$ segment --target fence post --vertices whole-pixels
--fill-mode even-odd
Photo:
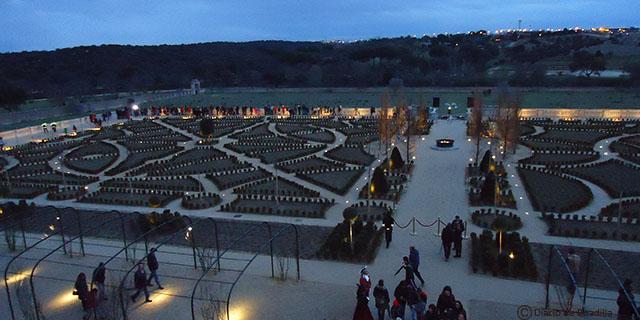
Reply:
[[[593,250],[594,249],[590,249],[587,258],[587,263],[585,277],[584,283],[583,300],[583,309],[585,309],[586,305],[586,299],[590,270],[591,258]]]
[[[192,226],[189,226],[188,228],[188,232],[190,240],[191,245],[192,247],[193,255],[194,269],[198,270],[197,269],[197,267],[196,250],[195,239]]]
[[[215,236],[215,242],[216,246],[217,258],[218,271],[222,270],[221,269],[220,262],[220,255],[219,236],[217,224],[217,223],[218,222],[213,219],[210,220],[214,222]]]
[[[299,237],[298,230],[296,226],[292,224],[293,228],[294,227],[296,238],[296,255],[297,275],[297,279],[299,282],[300,278],[300,258],[299,241]]]
[[[128,255],[126,235],[126,230],[125,225],[124,218],[122,213],[118,211],[114,211],[117,212],[120,218],[121,222],[121,227],[123,239],[123,245],[125,256],[125,261],[128,261]]]
[[[24,249],[26,250],[27,248],[26,236],[24,226],[24,221],[22,216],[20,219],[20,225],[22,236]]]
[[[144,235],[145,254],[147,255],[149,254],[148,243],[148,238],[146,232]]]
[[[550,285],[551,269],[551,261],[553,253],[553,249],[554,247],[555,246],[551,245],[549,251],[548,263],[547,270],[547,274],[545,288],[546,293],[545,296],[545,309],[549,309],[549,289]]]
[[[268,229],[269,237],[270,254],[271,262],[271,268],[272,278],[275,278],[274,262],[273,251],[273,245],[272,232],[271,227],[269,223],[266,223]]]
[[[60,234],[62,239],[62,243],[64,244],[65,242],[64,229],[64,225],[60,215],[58,211],[57,213],[56,220],[58,222],[60,229]],[[64,245],[63,246],[63,251],[65,255],[67,254],[67,250],[66,245]],[[57,209],[56,210],[57,212]]]
[[[84,238],[83,233],[82,222],[80,216],[80,214],[78,210],[74,208],[70,208],[75,212],[79,230],[79,241],[80,239],[81,252],[82,256],[87,256],[85,255]]]

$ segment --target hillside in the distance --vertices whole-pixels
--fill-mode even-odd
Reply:
[[[47,51],[0,54],[0,86],[9,86],[23,90],[29,98],[54,97],[111,92],[166,89],[186,87],[192,78],[200,79],[204,87],[364,87],[388,85],[392,78],[400,78],[405,86],[487,86],[505,82],[518,86],[627,86],[639,83],[640,33],[635,29],[612,33],[564,31],[558,32],[526,32],[488,35],[484,32],[421,38],[407,37],[351,42],[313,42],[261,41],[237,43],[217,42],[183,45],[136,46],[107,45],[79,47]],[[600,76],[599,71],[609,70],[615,76]]]

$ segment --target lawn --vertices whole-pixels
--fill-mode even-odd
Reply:
[[[193,106],[202,105],[245,105],[258,106],[284,104],[289,105],[302,104],[314,106],[320,105],[327,106],[360,107],[377,106],[381,105],[381,96],[386,88],[323,88],[291,89],[270,89],[241,89],[211,90],[201,95],[176,97],[155,101],[154,104],[168,106],[189,105]],[[634,90],[601,88],[569,88],[557,89],[535,88],[524,88],[520,90],[523,100],[523,108],[635,108],[640,107],[640,93]],[[441,107],[448,103],[456,103],[459,108],[466,108],[466,98],[472,95],[473,88],[404,88],[401,93],[406,103],[419,105],[421,100],[426,105],[430,105],[432,98],[436,96],[441,98]],[[493,89],[491,94],[481,96],[485,104],[496,104],[497,90]],[[391,100],[394,101],[401,95],[390,92]]]

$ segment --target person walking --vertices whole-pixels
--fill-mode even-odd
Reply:
[[[366,296],[368,299],[372,283],[371,285],[371,280],[366,266],[365,266],[361,269],[360,274],[359,285],[363,287],[363,290],[365,290]]]
[[[150,271],[150,274],[147,283],[148,286],[152,286],[151,280],[154,279],[159,289],[162,290],[165,288],[160,284],[158,274],[157,276],[157,271],[159,267],[159,264],[155,254],[156,250],[157,252],[156,248],[151,248],[150,252],[147,257],[147,265]]]
[[[441,233],[441,239],[443,247],[445,260],[448,261],[450,256],[451,251],[451,247],[453,239],[452,228],[451,224],[449,223],[443,229]]]
[[[50,124],[51,128],[54,133],[57,131],[57,124],[54,122]]]
[[[405,280],[401,280],[394,291],[394,299],[395,297],[394,303],[392,307],[392,318],[394,319],[397,317],[403,319],[404,317],[408,294],[408,286]],[[397,301],[397,306],[396,304]]]
[[[415,283],[414,270],[410,264],[409,259],[406,255],[405,257],[404,255],[402,264],[398,270],[396,271],[394,275],[397,275],[403,268],[405,271],[405,281],[407,285],[411,285],[414,289],[418,287],[416,285]]]
[[[390,299],[388,291],[384,286],[384,280],[380,279],[377,286],[374,288],[373,295],[375,299],[375,305],[377,309],[378,313],[378,320],[385,320],[385,315],[387,312],[391,316],[389,308]]]
[[[634,295],[633,294],[632,280],[626,279],[623,284],[623,287],[618,290],[619,294],[616,302],[618,306],[618,313],[617,320],[630,320],[634,319],[634,308],[638,308],[635,305]],[[635,319],[638,320],[637,316]]]
[[[43,130],[43,133],[48,133],[48,125],[47,123],[43,123],[41,126]]]
[[[409,286],[407,286],[407,303],[409,307],[411,314],[411,320],[418,320],[418,312],[417,305],[418,305],[420,301],[420,297],[418,291],[415,287]]]
[[[416,246],[411,246],[409,250],[409,261],[415,275],[421,282],[421,286],[424,286],[425,282],[421,275],[419,271],[420,258],[419,251],[414,247]]]
[[[455,216],[455,218],[452,222],[453,236],[453,240],[452,238],[454,245],[455,253],[454,257],[457,258],[461,257],[462,243],[462,236],[465,229],[464,224],[464,223],[460,218],[459,216]]]
[[[423,291],[419,289],[418,291],[419,299],[418,303],[414,306],[414,308],[416,315],[416,319],[419,320],[423,320],[426,314],[427,304],[427,294]]]
[[[395,222],[393,218],[390,213],[385,213],[383,219],[383,226],[385,230],[386,249],[387,248],[389,248],[389,245],[392,240],[392,235],[393,231],[394,223]]]
[[[106,292],[105,287],[106,274],[106,270],[105,266],[103,262],[100,262],[97,268],[93,271],[92,278],[92,284],[97,287],[99,297],[103,300],[107,300]]]
[[[88,293],[86,306],[87,306],[85,315],[83,316],[83,320],[89,320],[95,312],[98,305],[98,292],[97,288],[94,288]]]
[[[147,281],[146,272],[143,264],[139,263],[136,271],[134,274],[134,286],[137,291],[131,297],[131,299],[134,303],[142,290],[145,295],[145,302],[153,302],[149,298],[149,293],[147,289]]]
[[[76,281],[74,286],[74,290],[73,294],[78,296],[78,298],[81,302],[83,310],[86,311],[87,309],[87,303],[88,293],[89,293],[85,274],[83,273],[79,273],[76,279]]]
[[[368,288],[364,285],[359,284],[358,287],[356,296],[357,300],[357,305],[353,316],[353,320],[374,320],[370,310],[368,306],[369,297],[368,296]]]

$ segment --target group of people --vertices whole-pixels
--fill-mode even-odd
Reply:
[[[441,238],[445,261],[448,261],[450,257],[452,246],[455,251],[454,257],[457,258],[461,257],[462,249],[462,241],[465,228],[464,221],[459,216],[455,216],[452,222],[446,225],[441,232]],[[395,221],[390,214],[386,214],[383,216],[382,227],[384,228],[385,234],[386,248],[389,248],[389,244],[392,242],[393,234],[393,229]]]
[[[436,304],[427,304],[428,294],[423,289],[425,281],[419,271],[420,259],[419,251],[412,245],[409,249],[409,255],[402,258],[402,264],[395,274],[399,273],[404,269],[404,277],[395,288],[391,297],[381,278],[373,290],[373,296],[377,312],[378,320],[384,320],[387,316],[393,320],[401,319],[422,320],[466,320],[466,312],[461,302],[455,299],[451,287],[445,285],[439,297]],[[356,295],[357,303],[353,318],[355,320],[370,320],[374,319],[368,304],[372,283],[367,267],[361,269]],[[416,282],[416,278],[421,282],[419,286]]]
[[[92,273],[91,283],[91,289],[88,285],[85,273],[80,273],[77,277],[74,287],[73,294],[77,296],[80,301],[85,314],[82,319],[90,319],[95,313],[101,301],[108,300],[105,283],[106,279],[106,267],[102,261]],[[133,281],[136,292],[130,297],[134,303],[140,293],[144,291],[145,297],[145,302],[153,302],[149,297],[149,292],[147,287],[154,285],[150,282],[154,280],[159,289],[164,289],[160,283],[157,271],[160,267],[155,253],[157,249],[151,248],[150,252],[147,256],[147,266],[150,272],[148,277],[143,263],[139,263],[135,272]]]
[[[464,222],[462,220],[459,216],[455,216],[454,220],[446,225],[441,232],[441,238],[444,255],[445,260],[448,261],[451,253],[452,244],[453,245],[455,252],[454,258],[458,258],[461,257],[462,248],[462,244],[463,234],[465,230]]]
[[[82,307],[85,314],[82,319],[89,319],[95,312],[100,302],[108,299],[107,297],[105,285],[106,275],[106,266],[101,262],[93,272],[91,282],[92,286],[90,290],[84,273],[80,273],[77,277],[75,282],[73,294],[78,296],[78,298],[81,302]]]

